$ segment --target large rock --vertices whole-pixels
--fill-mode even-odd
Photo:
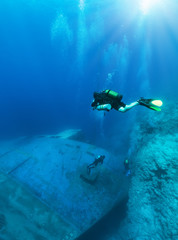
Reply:
[[[132,165],[132,175],[129,190],[128,212],[127,217],[123,222],[122,226],[119,230],[117,236],[114,236],[110,239],[117,239],[124,240],[128,239],[141,240],[174,240],[178,239],[178,121],[178,106],[171,104],[166,106],[161,113],[150,111],[145,112],[145,116],[138,116],[131,135],[131,144],[130,148]]]

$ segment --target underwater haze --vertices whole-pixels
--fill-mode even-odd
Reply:
[[[120,136],[125,134],[121,126],[125,125],[125,129],[129,128],[129,123],[134,114],[129,113],[125,116],[114,112],[104,117],[102,113],[93,113],[90,106],[94,91],[100,91],[107,88],[120,92],[124,96],[123,101],[129,103],[141,97],[159,97],[164,101],[177,98],[178,76],[178,35],[177,20],[178,1],[161,0],[154,4],[149,4],[148,1],[138,0],[134,1],[106,0],[89,1],[85,0],[62,0],[48,0],[42,1],[38,0],[1,0],[0,5],[0,104],[1,113],[0,124],[0,133],[2,137],[9,137],[23,135],[31,135],[55,132],[70,127],[82,128],[89,139],[105,146],[108,138],[112,138],[118,130]]]
[[[110,166],[110,158],[106,156],[107,175],[102,172],[105,185],[112,191],[117,183],[111,178],[120,174],[116,170],[123,171],[123,159],[127,158],[137,162],[133,168],[131,189],[117,206],[94,226],[78,238],[82,240],[92,239],[103,240],[127,240],[124,235],[129,229],[128,239],[141,240],[166,240],[177,239],[176,224],[173,217],[176,212],[174,203],[176,191],[173,187],[176,173],[177,113],[178,92],[178,0],[6,0],[0,0],[0,140],[15,139],[24,136],[30,137],[37,136],[52,136],[69,129],[81,130],[82,136],[78,140],[83,143],[75,143],[75,158],[71,158],[73,151],[69,141],[62,145],[63,140],[59,139],[62,147],[54,152],[54,144],[43,157],[43,150],[48,151],[48,142],[57,140],[47,138],[45,147],[41,146],[42,152],[37,152],[35,144],[39,144],[39,139],[34,141],[33,149],[26,147],[11,157],[11,148],[6,153],[6,146],[1,153],[1,165],[8,163],[7,159],[18,161],[18,165],[7,172],[1,166],[0,173],[14,176],[18,171],[22,184],[27,175],[27,181],[37,189],[34,195],[39,191],[41,195],[36,196],[43,200],[45,189],[47,193],[54,190],[55,199],[62,201],[65,197],[62,191],[67,189],[68,183],[60,184],[57,170],[62,164],[61,176],[68,177],[74,186],[71,172],[76,170],[80,178],[76,180],[78,193],[83,185],[87,185],[84,195],[84,204],[80,206],[87,209],[89,200],[85,198],[85,194],[90,187],[83,176],[84,182],[80,179],[89,161],[97,154],[95,150],[85,152],[84,143],[94,144],[97,150],[101,147],[114,156],[118,161],[113,160],[114,170]],[[107,89],[111,89],[123,95],[123,102],[129,104],[142,97],[154,99],[161,99],[163,103],[162,112],[154,112],[141,106],[136,107],[124,114],[114,110],[105,113],[92,109],[93,93],[101,91]],[[121,234],[117,232],[127,212],[127,206],[129,210],[128,224]],[[45,180],[41,189],[30,179],[41,180],[41,175]],[[142,230],[142,223],[145,235],[136,239],[137,227]],[[65,176],[63,159],[69,160],[66,165],[69,170]],[[110,192],[105,199],[97,199],[96,210],[101,201],[106,202]],[[85,164],[83,169],[75,166],[75,160],[81,164]],[[56,182],[52,182],[53,168],[56,168],[55,177]],[[155,235],[151,223],[159,226]],[[75,210],[72,202],[67,202],[68,206]],[[43,171],[38,169],[43,165],[46,172],[43,176]],[[126,184],[121,184],[121,189],[127,190]],[[99,195],[104,192],[103,186],[98,191]],[[170,221],[162,220],[163,216],[168,216]],[[0,232],[3,218],[0,213]],[[25,150],[29,153],[29,158],[24,157]],[[62,159],[59,165],[55,165],[58,159]],[[54,185],[55,189],[50,189],[49,183]],[[136,206],[144,204],[141,210]],[[129,178],[122,173],[124,180]],[[112,180],[111,187],[107,177]],[[31,160],[31,151],[35,157]],[[20,162],[20,154],[24,156]],[[52,174],[48,176],[48,169]],[[112,238],[113,233],[118,236]],[[174,226],[174,232],[170,226]],[[10,155],[5,161],[8,153]],[[82,154],[84,156],[80,163]]]

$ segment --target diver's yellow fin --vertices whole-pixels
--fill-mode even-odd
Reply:
[[[139,103],[139,104],[144,106],[150,109],[157,111],[161,111],[160,107],[164,104],[163,103],[161,100],[151,99],[146,99],[142,98],[138,101]]]

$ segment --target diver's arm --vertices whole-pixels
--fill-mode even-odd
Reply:
[[[138,105],[140,104],[136,101],[137,102],[130,103],[132,104],[126,105],[125,107],[121,107],[117,110],[124,113],[125,112]]]

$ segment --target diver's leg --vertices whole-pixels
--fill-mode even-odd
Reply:
[[[90,166],[88,169],[88,173],[90,174],[91,173],[91,169],[96,167],[92,166]]]
[[[104,105],[99,105],[95,108],[100,111],[101,110],[110,111],[111,109],[111,104],[102,104]]]
[[[94,167],[93,166],[96,164],[94,162],[90,164],[89,163],[88,168]]]
[[[93,163],[89,165],[88,164],[87,169],[87,170],[90,175],[91,169],[92,167],[93,169]]]
[[[92,173],[91,172],[91,168],[89,167],[86,169],[88,170],[88,174]]]
[[[127,105],[124,107],[120,107],[118,110],[118,111],[123,112],[125,112],[129,110],[138,105],[139,105],[139,101],[138,103],[137,101],[132,103],[128,105]]]

